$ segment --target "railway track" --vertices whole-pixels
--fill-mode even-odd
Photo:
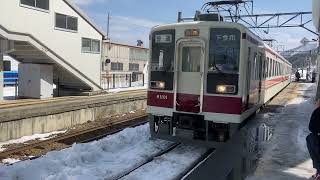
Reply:
[[[50,103],[59,102],[70,101],[81,101],[90,100],[101,99],[102,97],[113,96],[111,97],[116,97],[128,95],[138,93],[143,93],[147,91],[145,90],[131,90],[129,91],[125,91],[117,93],[113,93],[101,95],[91,96],[76,96],[60,97],[47,99],[41,100],[28,99],[22,100],[17,100],[13,102],[8,101],[0,102],[0,109],[4,109],[16,107],[27,106],[32,105],[36,105]]]
[[[59,150],[70,147],[75,143],[84,143],[93,141],[101,139],[107,136],[118,132],[124,129],[129,127],[133,127],[141,125],[147,123],[147,114],[143,113],[139,113],[138,115],[133,115],[127,118],[123,118],[115,123],[109,123],[99,127],[94,127],[79,131],[77,131],[60,135],[54,138],[29,144],[27,144],[14,148],[8,149],[0,153],[0,163],[3,159],[10,158],[17,156],[20,157],[26,157],[20,160],[32,159],[37,158],[44,154],[37,155],[35,156],[31,153],[33,150],[46,149],[49,151],[55,150]],[[51,145],[56,143],[65,145],[61,149],[57,149]],[[47,149],[47,146],[54,148],[52,149]],[[32,158],[28,157],[32,156]]]
[[[147,158],[145,161],[138,164],[134,167],[129,170],[123,172],[117,176],[113,178],[112,179],[112,180],[131,179],[130,175],[135,173],[137,171],[143,170],[143,167],[146,165],[155,161],[163,156],[173,152],[175,150],[184,146],[186,146],[180,143],[175,143],[151,157]],[[203,155],[194,162],[189,165],[186,169],[176,175],[177,176],[172,179],[179,179],[179,180],[184,178],[190,173],[198,166],[201,164],[209,157],[214,153],[214,149],[208,149]],[[156,164],[160,166],[161,166],[161,163],[154,163]],[[152,167],[156,169],[156,167],[152,166]],[[143,176],[143,174],[139,174],[142,176]]]
[[[176,143],[163,150],[151,157],[146,159],[145,161],[132,168],[129,170],[122,173],[116,177],[113,178],[113,180],[119,180],[124,178],[131,173],[137,170],[143,166],[151,162],[158,157],[159,157],[171,151],[176,148],[176,147],[180,145],[180,143]]]

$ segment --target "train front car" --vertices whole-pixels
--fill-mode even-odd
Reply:
[[[219,22],[195,21],[155,27],[152,31],[150,36],[151,54],[149,73],[149,81],[148,98],[147,103],[150,123],[151,137],[180,142],[197,143],[205,145],[214,146],[218,143],[227,141],[238,128],[241,123],[253,112],[263,100],[256,98],[256,102],[251,107],[249,101],[253,99],[249,96],[250,80],[244,80],[249,76],[247,72],[247,61],[248,57],[243,53],[248,48],[247,41],[250,37],[247,33],[246,28],[239,24],[233,23]],[[259,52],[261,50],[258,45],[250,42],[253,51]]]

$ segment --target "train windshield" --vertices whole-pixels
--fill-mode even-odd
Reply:
[[[151,67],[151,71],[160,71],[173,72],[174,70],[174,62],[175,42],[175,30],[166,30],[162,31],[156,32],[153,34],[152,45],[152,57],[150,67]]]
[[[211,29],[210,34],[210,38],[209,63],[208,72],[214,73],[237,74],[239,73],[240,47],[240,38],[241,34],[239,30],[235,29],[221,28],[214,28],[216,29]]]

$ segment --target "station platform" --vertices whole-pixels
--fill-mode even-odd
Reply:
[[[312,83],[292,83],[291,87],[296,86],[291,90],[279,95],[275,100],[270,103],[270,106],[279,106],[276,111],[268,112],[268,109],[256,118],[260,121],[263,121],[273,129],[273,136],[267,141],[260,144],[260,154],[262,154],[257,165],[257,168],[254,173],[247,180],[285,179],[296,180],[312,179],[311,177],[315,172],[312,166],[312,161],[308,152],[306,142],[306,138],[310,132],[308,127],[311,115],[315,108],[315,103],[316,85]],[[283,104],[285,98],[290,100]]]
[[[146,98],[147,90],[132,90],[122,92],[91,96],[75,96],[44,99],[43,100],[27,99],[8,101],[0,101],[0,142],[18,138],[29,135],[45,133],[68,128],[78,124],[81,124],[89,121],[93,121],[117,115],[119,115],[146,108]]]

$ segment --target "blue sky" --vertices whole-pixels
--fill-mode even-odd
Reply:
[[[156,25],[161,24],[176,22],[178,11],[182,11],[184,16],[191,17],[194,15],[195,10],[199,10],[206,1],[204,0],[125,0],[74,0],[87,15],[99,26],[106,31],[107,17],[107,12],[111,12],[110,31],[110,36],[112,41],[134,45],[137,39],[142,39],[148,46],[148,37],[150,28]],[[254,0],[255,13],[295,12],[300,11],[311,11],[312,1],[310,0]],[[316,36],[300,28],[291,28],[289,29],[272,29],[268,35],[259,31],[258,32],[260,36],[265,36],[262,38],[271,38],[276,39],[275,46],[284,45],[286,49],[290,49],[299,45],[299,41],[304,37],[311,39]],[[312,23],[311,22],[309,27],[313,28]]]

